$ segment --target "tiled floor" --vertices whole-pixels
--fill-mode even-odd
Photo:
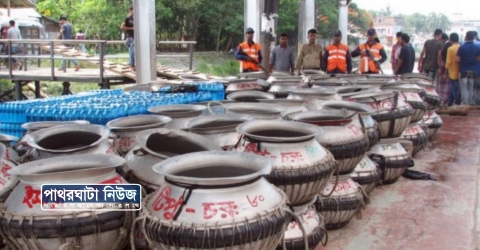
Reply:
[[[469,117],[462,117],[442,116],[444,124],[441,130],[429,143],[428,148],[415,156],[415,170],[432,173],[439,181],[408,180],[402,177],[394,184],[383,186],[378,186],[370,195],[371,202],[363,212],[362,220],[354,219],[343,229],[329,231],[329,241],[326,247],[321,247],[317,249],[334,250],[384,250],[409,249],[433,250],[450,249],[469,250],[480,249],[479,241],[480,230],[477,224],[480,218],[479,201],[480,188],[478,184],[480,179],[479,171],[480,137],[480,110],[471,110]]]

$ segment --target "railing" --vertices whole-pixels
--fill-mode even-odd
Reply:
[[[33,39],[24,39],[20,40],[6,39],[0,39],[0,43],[8,45],[8,54],[0,54],[1,59],[6,58],[8,59],[9,69],[9,75],[11,79],[13,76],[11,61],[12,58],[19,59],[29,59],[46,60],[50,60],[51,79],[55,80],[55,60],[67,60],[90,61],[98,61],[100,66],[99,71],[100,79],[104,80],[104,66],[102,62],[107,58],[128,58],[128,55],[122,56],[115,55],[109,56],[106,55],[106,46],[116,44],[124,44],[126,41],[102,40],[55,40]],[[80,44],[93,44],[98,46],[99,50],[98,56],[92,56],[83,58],[69,57],[61,57],[55,56],[54,49],[54,45],[69,44],[73,45]],[[15,44],[22,44],[44,46],[49,44],[50,51],[49,55],[40,54],[42,48],[38,47],[39,53],[38,55],[32,54],[12,54],[10,48]],[[189,70],[192,70],[193,66],[193,52],[196,41],[159,41],[158,44],[187,44],[189,47],[189,55],[157,55],[156,58],[169,58],[174,57],[178,58],[180,57],[184,58],[189,57]],[[26,63],[25,64],[25,71],[27,70]],[[31,53],[34,53],[33,48]]]

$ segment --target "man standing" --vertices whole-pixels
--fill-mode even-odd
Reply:
[[[14,19],[9,21],[10,27],[7,32],[7,37],[8,39],[21,40],[22,38],[20,30],[16,27]],[[20,61],[15,58],[11,58],[11,62],[10,60],[9,65],[13,69],[21,69],[22,65],[23,65]],[[16,54],[21,51],[20,50],[20,46],[21,44],[16,43],[12,43],[10,50],[11,54]]]
[[[57,38],[58,39],[66,40],[70,40],[72,39],[72,35],[73,29],[71,24],[67,21],[67,17],[63,16],[60,18],[61,28],[60,33]],[[78,71],[80,68],[80,66],[76,60],[72,59],[70,60],[75,66],[75,71]],[[61,68],[57,69],[60,71],[66,71],[66,61],[68,60],[64,60],[63,59]],[[64,44],[65,47],[69,48],[73,48],[73,45],[69,44]]]
[[[466,33],[465,42],[462,46],[458,49],[456,61],[460,64],[460,88],[462,104],[465,105],[470,105],[474,104],[473,102],[474,90],[474,84],[476,73],[476,67],[479,62],[480,54],[480,48],[473,43],[475,36],[474,32],[470,31]]]
[[[460,110],[469,111],[463,107],[458,107],[461,103],[460,95],[459,76],[459,65],[456,61],[456,57],[460,46],[459,41],[459,35],[456,33],[451,33],[450,38],[451,46],[448,48],[445,66],[445,71],[444,78],[448,77],[450,86],[450,93],[447,100],[447,106],[450,107],[454,104],[457,105],[452,108],[448,111]]]
[[[288,36],[283,32],[280,36],[280,40],[279,45],[274,48],[271,53],[270,58],[269,64],[270,68],[270,74],[273,70],[283,72],[290,72],[293,76],[294,70],[294,61],[293,50],[288,47]]]
[[[415,51],[409,43],[410,39],[410,38],[407,33],[403,33],[401,36],[401,49],[396,66],[396,68],[394,72],[395,75],[401,75],[407,73],[412,73],[413,71],[414,66],[415,62]]]
[[[352,57],[356,57],[361,56],[360,63],[360,74],[378,74],[380,70],[380,65],[387,60],[387,56],[383,46],[375,41],[375,37],[376,33],[375,29],[369,29],[367,32],[368,39],[366,43],[360,45],[351,53]]]
[[[438,51],[442,48],[443,44],[440,40],[443,33],[441,29],[436,29],[434,33],[434,38],[426,41],[423,48],[419,59],[418,66],[418,70],[420,73],[425,72],[427,76],[430,76],[435,82],[437,71],[439,67],[437,59],[438,55]]]
[[[85,40],[85,35],[82,30],[79,30],[78,34],[77,32],[75,38],[77,40]],[[85,45],[86,44],[78,44],[79,50],[83,53],[85,53],[86,52]]]
[[[396,36],[397,41],[395,45],[393,45],[391,53],[391,59],[392,69],[395,71],[398,58],[397,51],[402,47],[400,39],[401,39],[402,32],[398,32],[397,31]]]
[[[322,46],[316,43],[317,37],[317,31],[314,29],[310,29],[308,32],[308,43],[302,45],[300,49],[298,54],[297,63],[296,67],[299,75],[301,75],[301,69],[312,69],[319,70],[321,69],[322,53]]]
[[[337,30],[334,34],[334,43],[330,45],[325,49],[325,53],[323,57],[323,70],[330,74],[340,74],[351,73],[352,69],[351,55],[349,51],[349,47],[346,45],[341,43],[342,35],[341,31]]]
[[[450,95],[450,85],[448,75],[445,70],[446,70],[445,67],[448,49],[452,44],[451,40],[447,39],[443,39],[443,36],[442,39],[446,41],[439,52],[438,58],[439,64],[440,65],[438,78],[437,82],[437,86],[436,90],[442,100],[442,101],[445,105]],[[457,36],[458,38],[458,33]]]
[[[243,72],[258,72],[260,69],[259,64],[261,64],[263,57],[261,53],[261,45],[256,43],[253,41],[254,31],[252,28],[247,28],[246,33],[247,40],[239,45],[237,49],[235,54],[235,58],[240,61],[240,67]]]
[[[129,15],[126,17],[121,26],[121,29],[125,31],[126,39],[125,45],[129,48],[129,62],[130,68],[132,72],[135,72],[135,51],[134,30],[134,13],[133,6],[129,6]]]
[[[475,98],[475,103],[476,105],[480,105],[480,62],[478,62],[476,68],[475,87],[475,94],[474,92]],[[474,43],[479,49],[480,47],[480,40],[476,31],[473,31],[475,35]]]

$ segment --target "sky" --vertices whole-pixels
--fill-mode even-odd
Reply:
[[[452,19],[454,18],[453,13],[463,13],[463,19],[474,19],[479,20],[480,16],[478,11],[480,8],[480,0],[404,0],[351,0],[354,2],[359,6],[357,7],[368,10],[380,10],[385,8],[389,5],[394,14],[411,14],[417,12],[426,15],[432,12],[443,13]]]

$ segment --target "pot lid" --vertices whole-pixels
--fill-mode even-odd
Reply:
[[[159,115],[162,115],[167,116],[172,118],[189,117],[195,116],[201,114],[205,109],[206,111],[207,107],[202,105],[201,105],[180,104],[182,105],[169,105],[152,107],[148,109],[148,112]]]
[[[59,121],[48,121],[34,122],[25,123],[20,126],[28,131],[34,131],[55,126],[69,124],[90,124],[90,122],[85,120],[77,120],[73,121],[67,121],[63,122]]]
[[[182,184],[208,186],[215,186],[239,184],[270,174],[272,168],[270,160],[264,157],[249,153],[237,152],[232,151],[228,152],[220,151],[202,152],[190,153],[173,157],[154,165],[153,170],[157,173],[166,177],[169,181],[176,182],[181,185]]]
[[[258,99],[274,99],[275,97],[274,95],[267,93],[259,91],[239,91],[241,92],[236,92],[228,94],[227,97],[228,100],[235,100],[241,102],[258,102]]]
[[[174,156],[193,152],[215,150],[223,150],[212,141],[200,135],[193,133],[180,130],[164,128],[158,128],[156,129],[151,129],[138,132],[136,136],[136,140],[143,150],[150,154],[159,158],[164,159]]]
[[[119,118],[111,121],[105,125],[110,129],[116,131],[136,131],[148,129],[163,126],[173,120],[170,117],[157,115],[134,115],[136,116],[131,116]]]
[[[25,135],[25,141],[32,147],[42,151],[54,153],[72,153],[78,151],[87,149],[98,145],[108,139],[110,132],[106,127],[100,125],[86,124],[67,124],[60,126],[56,126],[39,130]],[[64,148],[58,146],[59,141],[62,142],[67,142]],[[77,143],[80,145],[73,147],[67,143],[73,144]],[[73,137],[69,139],[65,137]],[[76,140],[76,142],[72,142],[72,140]]]
[[[239,133],[255,140],[266,142],[281,142],[279,143],[305,141],[311,139],[325,131],[317,126],[288,121],[272,120],[254,120],[239,125],[236,129]]]
[[[259,105],[255,103],[228,103],[230,104],[225,104],[224,107],[228,110],[233,110],[231,111],[250,113],[279,114],[285,111],[285,108],[281,106],[273,104],[263,104]]]
[[[67,172],[86,171],[94,169],[103,169],[119,167],[125,164],[125,159],[117,155],[95,154],[74,154],[72,155],[58,156],[56,157],[38,160],[22,164],[14,168],[13,168],[8,172],[12,175],[21,176],[40,176],[42,175],[47,176]]]
[[[367,113],[371,114],[375,112],[375,110],[371,107],[367,105],[359,103],[346,101],[336,101],[330,100],[328,101],[324,101],[322,104],[323,107],[327,107],[333,109],[340,110],[344,108],[350,111],[362,113]]]

